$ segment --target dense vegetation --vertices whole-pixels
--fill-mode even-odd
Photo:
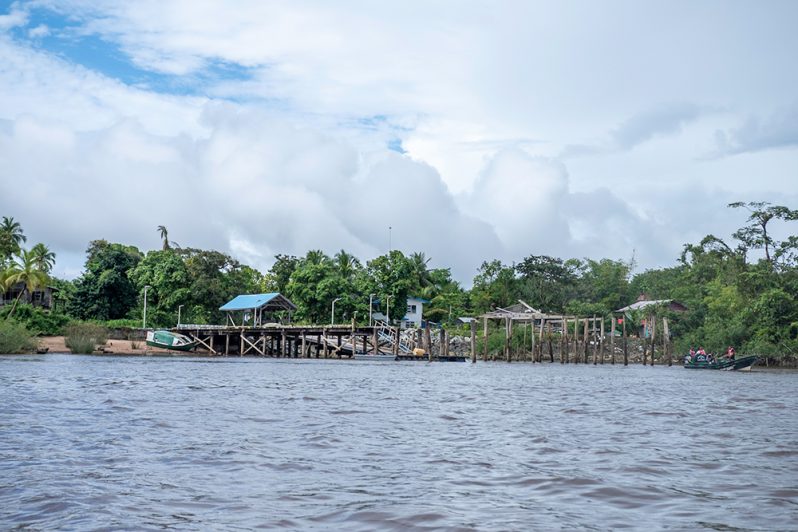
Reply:
[[[686,244],[675,266],[636,273],[634,261],[561,258],[532,254],[511,265],[495,259],[483,262],[469,290],[453,279],[448,268],[429,268],[425,253],[406,254],[396,250],[363,263],[344,249],[332,256],[313,249],[303,257],[277,255],[269,272],[262,273],[221,252],[180,247],[169,240],[167,228],[159,226],[163,247],[144,253],[132,246],[99,240],[89,243],[84,273],[73,282],[50,278],[55,256],[41,243],[26,251],[23,230],[12,218],[4,218],[0,230],[0,278],[5,288],[22,282],[29,292],[47,284],[58,288],[56,309],[49,313],[19,303],[19,298],[0,312],[0,317],[17,321],[37,334],[62,330],[70,320],[94,320],[113,325],[133,325],[141,323],[145,289],[147,293],[147,321],[150,326],[174,326],[180,311],[184,323],[223,323],[218,307],[239,293],[282,292],[298,306],[294,322],[328,323],[332,300],[336,299],[336,320],[367,322],[371,297],[375,308],[383,313],[390,304],[390,317],[396,321],[406,313],[404,302],[409,294],[430,300],[424,311],[426,319],[453,327],[457,317],[477,314],[522,300],[545,312],[605,316],[632,302],[643,292],[651,299],[676,299],[688,308],[687,312],[670,316],[677,348],[701,344],[716,351],[733,344],[741,351],[798,359],[798,236],[777,240],[773,236],[776,223],[781,233],[798,219],[798,211],[761,202],[730,204],[732,211],[747,213],[745,224],[728,239],[709,235],[697,243]],[[642,316],[627,316],[633,323]]]

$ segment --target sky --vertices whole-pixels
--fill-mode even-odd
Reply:
[[[218,249],[266,272],[277,254],[302,255],[311,248],[332,254],[343,248],[365,261],[392,249],[426,252],[432,267],[450,267],[455,278],[469,285],[482,261],[497,258],[511,264],[531,255],[637,261],[637,270],[674,265],[683,245],[711,233],[725,239],[745,222],[746,212],[725,207],[734,201],[767,201],[798,209],[798,31],[798,1],[621,1],[435,0],[395,2],[291,0],[138,0],[134,3],[81,0],[0,1],[0,214],[20,221],[31,244],[42,241],[57,253],[56,275],[73,279],[81,273],[89,240],[104,239],[154,250],[160,246],[159,225],[181,246]]]

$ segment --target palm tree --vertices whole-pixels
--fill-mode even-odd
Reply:
[[[334,256],[334,260],[338,269],[338,271],[342,278],[349,280],[354,276],[355,272],[360,264],[356,257],[342,249]]]
[[[433,284],[428,267],[429,260],[431,259],[426,257],[425,253],[421,252],[414,252],[409,257],[414,276],[418,284],[418,287],[423,290]]]
[[[48,247],[41,243],[37,243],[30,251],[34,256],[37,266],[40,270],[46,274],[50,274],[55,263],[56,255]]]
[[[26,242],[26,238],[19,223],[15,221],[13,217],[6,217],[4,216],[0,225],[0,262],[12,257],[14,253],[18,252],[22,243]]]
[[[168,238],[168,232],[167,228],[163,225],[158,225],[157,230],[160,234],[161,238],[163,241],[163,250],[170,250],[170,244]]]
[[[6,217],[4,216],[0,225],[0,232],[1,232],[9,236],[12,241],[18,246],[27,241],[26,237],[23,233],[21,226],[18,222],[14,221],[14,217]]]
[[[328,261],[329,261],[329,257],[321,250],[311,250],[307,252],[304,260],[306,264],[320,265]]]
[[[46,273],[39,269],[35,254],[30,251],[22,249],[17,256],[16,260],[11,267],[6,273],[6,286],[10,287],[19,283],[23,283],[23,288],[18,295],[6,319],[9,319],[14,312],[23,294],[27,291],[31,293],[47,284],[49,277]]]

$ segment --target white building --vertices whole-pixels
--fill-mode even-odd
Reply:
[[[400,325],[403,328],[421,327],[423,316],[423,308],[424,304],[428,304],[431,301],[421,298],[412,296],[407,298],[406,305],[406,314],[402,319]],[[376,320],[385,321],[385,315],[380,312],[375,312],[372,317]]]

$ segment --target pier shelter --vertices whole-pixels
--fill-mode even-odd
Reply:
[[[258,326],[269,322],[269,318],[277,311],[287,311],[290,320],[291,313],[297,309],[296,305],[280,293],[265,293],[263,294],[255,294],[239,295],[218,309],[226,312],[228,324],[234,326]],[[240,314],[240,323],[235,322],[239,312]]]

